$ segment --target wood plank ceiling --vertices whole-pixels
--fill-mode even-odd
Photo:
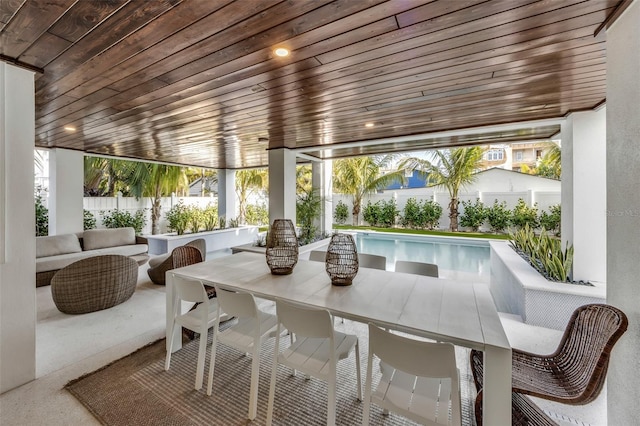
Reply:
[[[590,109],[605,101],[606,44],[604,31],[593,33],[620,4],[620,0],[439,0],[45,0],[1,0],[0,9],[0,59],[36,69],[36,146],[76,149],[88,152],[217,168],[241,168],[267,165],[267,148],[289,147],[323,158],[468,144],[548,138],[558,131],[558,126],[527,126],[507,132],[476,133],[358,147],[353,143],[489,125],[560,117],[572,111]],[[290,55],[281,59],[272,52],[277,47],[288,47]]]

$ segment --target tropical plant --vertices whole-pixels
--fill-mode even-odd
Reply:
[[[127,179],[131,169],[132,161],[111,158],[84,156],[84,192],[85,196],[105,196],[114,197],[119,190],[125,195],[129,195],[129,186]]]
[[[133,227],[137,235],[141,234],[143,228],[147,221],[145,217],[144,209],[142,210],[138,210],[133,214],[127,211],[116,209],[114,210],[109,210],[105,212],[101,212],[102,216],[102,224],[107,228],[112,228]]]
[[[42,195],[45,191],[41,186],[36,187],[35,202],[35,228],[36,236],[48,236],[48,210],[45,206],[43,200],[43,195]]]
[[[430,230],[432,230],[438,226],[441,215],[443,210],[441,206],[436,202],[432,200],[423,200],[421,204],[421,220],[423,224],[423,227],[426,227]]]
[[[371,201],[368,201],[363,210],[363,218],[365,222],[372,226],[376,226],[379,222],[379,217],[381,214],[379,205],[371,203]]]
[[[348,215],[348,206],[340,200],[337,204],[335,208],[333,217],[336,223],[340,224],[344,224],[346,222]]]
[[[221,216],[218,218],[219,228],[220,229],[225,229],[226,227],[226,220],[225,216]]]
[[[195,205],[187,206],[187,218],[188,226],[192,233],[197,233],[203,227],[204,223],[204,214],[203,210],[199,207]]]
[[[248,203],[248,197],[252,194],[261,191],[263,191],[268,188],[268,173],[267,169],[249,169],[247,170],[240,170],[235,172],[235,187],[238,198],[238,204],[239,212],[238,221],[241,223],[246,223],[246,207]]]
[[[460,224],[464,227],[468,227],[474,232],[478,232],[479,229],[485,221],[487,216],[487,210],[482,202],[478,197],[473,205],[470,200],[468,201],[462,201],[464,211],[460,219]]]
[[[561,214],[561,204],[551,205],[549,213],[543,210],[540,214],[539,221],[540,227],[541,227],[548,231],[553,232],[556,236],[560,236]]]
[[[130,186],[131,193],[136,197],[151,197],[151,212],[152,234],[156,234],[160,233],[161,202],[162,197],[168,196],[179,188],[184,188],[188,186],[184,169],[180,167],[162,164],[139,162],[130,162],[126,180]]]
[[[504,231],[509,225],[511,221],[511,211],[507,207],[506,200],[499,204],[497,199],[495,199],[493,205],[489,207],[486,207],[486,218],[488,222],[492,232],[497,233],[505,232]]]
[[[320,216],[322,199],[317,190],[313,189],[307,192],[305,191],[297,195],[296,210],[296,221],[300,228],[299,240],[303,244],[308,244],[314,241],[317,235],[317,228],[314,224],[314,221]]]
[[[256,225],[265,225],[269,223],[268,211],[267,207],[263,204],[249,204],[246,208],[246,215],[245,220],[247,224]]]
[[[228,222],[229,222],[229,228],[237,228],[239,225],[239,221],[237,217],[233,218],[230,218]]]
[[[296,194],[309,193],[312,189],[312,166],[308,165],[302,165],[300,166],[296,166]]]
[[[198,180],[200,180],[200,196],[204,197],[213,193],[214,193],[214,189],[217,185],[218,181],[217,174],[217,170],[208,169],[197,167],[188,167],[185,169],[185,173],[189,186],[193,183]]]
[[[531,265],[548,279],[561,282],[570,282],[574,251],[573,246],[569,246],[568,241],[563,251],[560,239],[549,236],[544,229],[539,235],[535,235],[534,231],[530,226],[526,225],[509,236],[511,243],[516,250],[528,260]]]
[[[209,204],[204,208],[202,213],[203,217],[203,222],[205,230],[210,231],[214,230],[217,224],[218,214],[217,206]]]
[[[517,203],[512,212],[511,219],[511,223],[518,228],[522,228],[528,226],[533,229],[538,228],[538,220],[537,216],[538,214],[537,203],[534,203],[534,207],[529,207],[522,198],[519,198]]]
[[[402,225],[409,228],[418,229],[425,229],[423,228],[433,229],[437,227],[442,213],[442,207],[437,203],[431,200],[424,200],[418,201],[413,197],[408,199],[403,210]]]
[[[405,158],[398,167],[403,170],[416,171],[429,182],[439,186],[443,186],[448,190],[450,198],[449,208],[450,230],[455,233],[458,229],[458,207],[459,203],[458,196],[460,189],[474,181],[475,177],[474,172],[478,169],[485,149],[478,147],[466,147],[446,150],[440,150],[432,152],[432,161],[414,157]]]
[[[414,198],[412,197],[407,200],[404,207],[401,222],[403,226],[408,228],[417,229],[422,228],[422,217],[420,203]]]
[[[537,175],[550,178],[557,179],[561,179],[561,149],[558,144],[551,142],[548,149],[537,165],[535,171]]]
[[[382,174],[382,168],[389,166],[393,158],[392,154],[383,156],[365,157],[360,157],[335,160],[333,167],[333,191],[352,196],[352,207],[353,225],[359,225],[359,215],[361,210],[363,197],[367,195],[396,182],[405,182],[404,172],[399,170],[384,174]]]
[[[84,230],[95,229],[96,227],[96,220],[94,215],[88,210],[84,209],[83,212],[83,228]]]
[[[173,206],[165,213],[170,229],[176,231],[178,235],[182,235],[187,228],[189,220],[188,213],[188,209],[181,200]]]

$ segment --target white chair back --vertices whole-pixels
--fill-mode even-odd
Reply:
[[[312,338],[329,338],[333,336],[333,324],[331,316],[327,310],[319,309],[311,309],[277,299],[276,300],[276,311],[278,322],[295,335]]]
[[[189,302],[208,302],[209,300],[202,281],[198,280],[185,278],[175,275],[174,278],[174,291],[178,299]]]
[[[326,258],[326,251],[316,250],[314,250],[310,252],[309,259],[311,261],[325,262]]]
[[[258,309],[254,298],[252,294],[241,292],[234,292],[222,289],[216,286],[216,294],[218,301],[219,309],[230,316],[255,318],[258,316]]]
[[[382,270],[386,270],[386,256],[374,255],[370,254],[358,253],[359,265],[361,267],[376,269]]]
[[[429,263],[410,261],[404,261],[398,260],[395,264],[395,271],[400,272],[416,274],[426,276],[439,277],[438,265]]]

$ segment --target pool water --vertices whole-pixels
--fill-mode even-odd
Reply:
[[[467,273],[480,276],[489,277],[490,250],[488,241],[479,239],[443,237],[432,237],[396,234],[370,233],[357,233],[356,242],[358,252],[385,256],[387,260],[387,270],[395,270],[395,260],[417,261],[437,264],[439,269]]]

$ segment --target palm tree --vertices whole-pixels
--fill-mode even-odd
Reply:
[[[125,195],[128,194],[128,186],[126,181],[132,162],[130,161],[112,158],[84,156],[84,191],[87,196],[115,196],[117,191],[122,191]]]
[[[310,193],[312,190],[312,166],[308,165],[302,165],[296,167],[296,193],[299,194]]]
[[[393,159],[393,155],[383,155],[385,156],[361,157],[351,158],[336,160],[333,166],[333,186],[335,192],[351,195],[353,204],[352,210],[353,224],[356,225],[359,223],[359,214],[361,210],[363,197],[389,185],[396,182],[404,182],[404,175],[402,171],[395,171],[381,175],[382,169],[390,165]]]
[[[536,174],[542,176],[557,179],[561,179],[561,147],[556,143],[550,141],[548,151],[544,154],[536,168]]]
[[[152,205],[151,210],[152,232],[154,235],[160,233],[159,221],[161,212],[161,197],[170,195],[172,192],[189,187],[184,168],[168,165],[154,163],[134,162],[129,162],[129,172],[127,175],[127,182],[129,183],[131,192],[135,197],[150,197]]]
[[[238,223],[245,223],[246,217],[246,209],[249,196],[254,193],[268,189],[268,169],[250,169],[248,170],[244,170],[236,171],[235,176],[236,193],[238,197],[238,204],[239,210]]]
[[[433,162],[421,158],[411,157],[404,159],[400,165],[400,169],[416,170],[428,181],[436,185],[443,186],[448,190],[450,198],[449,208],[450,230],[455,233],[458,229],[458,195],[461,188],[475,180],[474,172],[478,169],[485,149],[478,147],[464,147],[445,150],[439,150],[432,153]]]

